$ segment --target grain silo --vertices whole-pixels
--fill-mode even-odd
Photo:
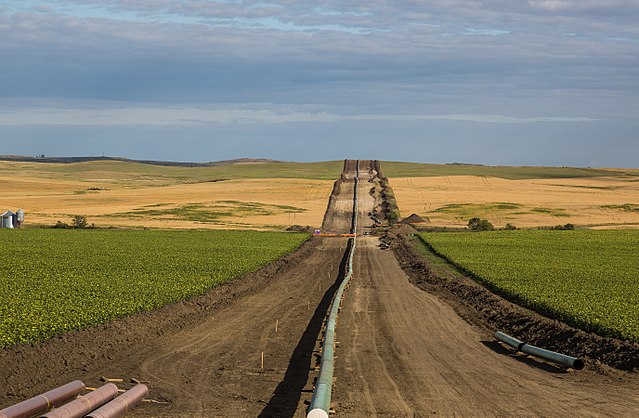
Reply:
[[[6,211],[0,215],[0,227],[3,228],[14,228],[14,218],[15,214],[14,213],[10,211]]]
[[[20,228],[24,222],[24,212],[22,209],[18,209],[16,213],[16,224],[13,226]]]

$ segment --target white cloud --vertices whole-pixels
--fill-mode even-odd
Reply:
[[[235,108],[209,108],[182,106],[172,107],[133,106],[116,108],[106,106],[102,109],[90,108],[54,108],[0,109],[0,126],[24,126],[29,125],[62,126],[182,126],[204,124],[275,124],[309,122],[318,123],[353,121],[434,121],[438,120],[486,123],[511,124],[553,122],[590,122],[598,119],[587,117],[572,117],[550,116],[520,117],[503,115],[477,114],[370,114],[342,115],[321,111],[315,112],[311,111],[297,110],[292,106],[276,106],[270,105],[251,108],[245,105]]]
[[[460,34],[464,35],[473,36],[478,36],[482,35],[487,36],[497,36],[510,34],[510,30],[504,30],[493,28],[475,29],[477,28],[465,28],[465,31]]]

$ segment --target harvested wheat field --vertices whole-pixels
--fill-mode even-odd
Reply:
[[[518,227],[540,227],[571,223],[580,226],[599,228],[639,228],[639,182],[636,177],[596,177],[533,179],[508,179],[495,177],[465,176],[446,176],[390,178],[402,216],[407,216],[413,213],[428,217],[433,227],[464,227],[473,216],[487,219],[497,227],[504,227],[508,222]]]
[[[2,162],[0,169],[0,208],[7,209],[23,208],[27,214],[26,225],[53,225],[58,221],[69,222],[74,215],[86,215],[89,222],[99,226],[166,228],[251,229],[284,229],[293,225],[320,226],[332,188],[332,181],[319,179],[249,178],[228,179],[223,172],[207,177],[202,175],[202,170],[180,168],[180,175],[171,176],[173,167],[151,167],[158,172],[145,173],[133,171],[124,163],[37,164]]]

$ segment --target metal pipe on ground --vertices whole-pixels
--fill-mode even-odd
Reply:
[[[109,383],[83,396],[80,396],[75,400],[60,407],[52,410],[47,413],[40,416],[39,418],[80,418],[113,399],[118,393],[118,389],[116,385],[112,383]]]
[[[355,180],[352,226],[351,232],[356,235],[350,238],[351,244],[348,258],[347,273],[336,293],[332,303],[329,316],[326,324],[326,328],[322,348],[322,353],[319,373],[309,408],[307,418],[328,418],[330,413],[334,367],[335,333],[335,327],[343,293],[353,274],[353,259],[357,238],[356,234],[358,217],[358,197],[357,190],[359,182],[358,176],[359,172],[359,160],[356,166],[357,172]]]
[[[148,387],[143,384],[138,384],[106,404],[87,415],[85,418],[118,418],[126,414],[127,411],[139,404],[142,400],[148,396]]]
[[[513,337],[501,332],[495,332],[495,338],[520,352],[530,355],[545,359],[545,360],[577,370],[581,370],[586,366],[582,359],[562,354],[525,343]]]
[[[47,392],[4,409],[0,411],[0,418],[28,418],[46,411],[67,401],[79,395],[85,388],[84,383],[78,380],[64,385]]]
[[[507,345],[517,350],[517,351],[521,351],[521,348],[525,343],[515,338],[499,331],[494,334],[495,338]]]
[[[557,364],[577,370],[581,370],[586,366],[582,359],[562,354],[531,345],[527,344],[524,344],[520,351],[526,354],[536,356]]]

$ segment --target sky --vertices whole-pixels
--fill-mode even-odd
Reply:
[[[364,0],[263,0],[1,0],[0,5],[0,154],[63,156],[120,156],[129,158],[204,162],[246,157],[299,161],[363,158],[440,163],[459,162],[501,165],[534,165],[616,167],[639,167],[639,24],[639,3],[635,0]]]

